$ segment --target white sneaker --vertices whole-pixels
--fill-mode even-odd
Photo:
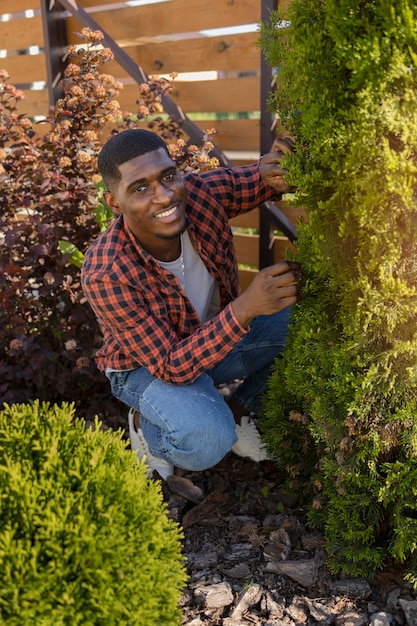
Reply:
[[[151,454],[147,443],[140,428],[136,429],[134,421],[135,409],[130,408],[128,415],[129,431],[131,449],[135,451],[139,460],[145,457],[145,461],[149,469],[149,477],[152,478],[153,472],[155,469],[162,479],[166,480],[169,475],[170,476],[174,474],[174,466],[163,459],[155,456]]]
[[[241,424],[236,424],[236,432],[238,439],[232,448],[233,452],[240,457],[249,458],[254,461],[258,462],[271,459],[267,454],[265,446],[261,440],[259,432],[254,422],[250,416],[243,416],[241,419]]]

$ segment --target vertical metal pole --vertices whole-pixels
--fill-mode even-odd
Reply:
[[[46,60],[48,89],[50,105],[54,105],[59,98],[64,94],[59,87],[59,83],[62,77],[65,66],[64,58],[67,41],[65,22],[59,2],[55,0],[41,0],[41,9],[45,48],[45,56]]]
[[[261,106],[260,119],[260,146],[261,154],[269,152],[274,138],[273,127],[274,117],[272,113],[268,111],[267,102],[271,93],[273,75],[272,68],[266,62],[264,55],[261,52],[261,67],[260,102]],[[278,4],[278,0],[261,0],[261,21],[265,22],[269,21],[271,12],[277,9]]]
[[[261,154],[267,153],[270,149],[273,141],[274,136],[272,128],[273,124],[273,115],[268,111],[267,102],[271,92],[272,82],[272,69],[266,62],[264,55],[261,52],[261,88],[260,101],[261,106],[260,125],[260,146]],[[273,264],[274,253],[273,249],[270,245],[271,238],[273,235],[274,225],[268,210],[261,206],[260,208],[259,229],[260,233],[259,242],[259,267],[262,268]],[[267,22],[270,18],[271,11],[277,9],[277,0],[261,0],[261,22]]]

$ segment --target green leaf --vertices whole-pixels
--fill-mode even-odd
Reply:
[[[59,240],[58,243],[60,251],[65,255],[70,254],[69,262],[79,268],[81,268],[83,262],[84,256],[82,252],[73,244],[65,240]]]

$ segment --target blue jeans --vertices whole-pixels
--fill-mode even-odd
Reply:
[[[250,324],[250,330],[222,361],[191,384],[182,386],[169,384],[153,376],[143,367],[127,371],[107,372],[113,395],[129,406],[139,411],[141,428],[152,454],[186,470],[200,471],[216,465],[231,449],[237,439],[233,414],[216,386],[237,379],[244,379],[233,395],[233,400],[250,412],[260,413],[261,398],[266,389],[272,363],[282,353],[288,329],[290,308],[273,315],[256,317]]]

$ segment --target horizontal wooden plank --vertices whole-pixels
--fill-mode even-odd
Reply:
[[[8,2],[4,0],[0,4],[0,15],[5,14],[14,14],[25,11],[30,10],[38,10],[40,7],[40,0],[12,0]]]
[[[17,104],[17,107],[19,114],[24,114],[30,117],[41,116],[47,116],[49,105],[49,96],[47,90],[28,90],[23,93],[25,93],[25,98]]]
[[[33,55],[25,54],[23,55],[15,55],[0,59],[0,67],[6,69],[10,75],[10,79],[13,84],[26,84],[38,81],[47,81],[46,58],[44,54]]]
[[[226,156],[232,161],[234,165],[244,165],[251,164],[258,159],[254,158],[249,159],[247,158],[240,158],[239,155],[242,154],[246,154],[245,152],[241,152],[237,151],[238,152],[226,150]]]
[[[204,132],[214,128],[217,132],[213,136],[213,143],[222,151],[255,151],[259,150],[259,124],[257,120],[195,120],[194,124]],[[186,140],[189,138],[185,135]]]
[[[92,17],[96,20],[100,28],[105,30],[112,37],[117,40],[133,41],[146,37],[160,37],[177,33],[195,32],[209,29],[253,23],[258,23],[260,19],[260,3],[252,0],[243,0],[228,2],[221,0],[213,0],[206,2],[191,0],[172,0],[168,2],[99,11],[92,13]],[[67,30],[69,39],[75,41],[73,33],[81,28],[76,18],[70,17],[67,23]],[[98,5],[90,0],[81,0],[79,5],[85,8]]]
[[[259,236],[240,233],[235,233],[233,237],[237,257],[239,263],[257,268],[259,265]]]
[[[241,290],[242,292],[246,290],[253,280],[256,274],[257,274],[257,270],[243,269],[239,269],[239,277]]]
[[[283,236],[275,236],[274,239],[273,249],[274,251],[274,262],[276,263],[280,261],[285,260],[288,250],[290,250],[295,253],[297,252],[297,248],[290,240]]]
[[[260,83],[259,78],[255,78],[223,79],[207,81],[183,82],[174,81],[174,89],[170,96],[173,101],[187,114],[199,112],[225,112],[260,111]],[[118,98],[120,104],[123,110],[136,110],[136,102],[139,93],[137,83],[125,85]]]
[[[233,238],[236,252],[239,263],[253,267],[259,267],[259,236],[240,233],[235,233]],[[276,236],[274,239],[274,261],[278,262],[285,259],[287,248],[296,251],[295,247],[286,237],[280,236]]]
[[[203,119],[194,121],[197,127],[204,131],[212,128],[216,128],[216,133],[213,138],[216,145],[222,151],[259,151],[259,121],[246,119],[228,120],[221,120]],[[33,91],[27,90],[25,93],[25,98],[19,105],[19,111],[25,113],[30,116],[46,115],[48,109],[49,101],[47,90],[39,90]],[[131,112],[134,107],[130,107]]]
[[[239,216],[230,220],[230,224],[234,227],[243,228],[259,229],[259,210],[256,209],[248,213]],[[277,205],[285,216],[289,218],[293,224],[297,224],[301,217],[304,221],[308,221],[308,217],[304,209],[299,206],[292,206],[287,202],[279,202]]]
[[[308,219],[307,215],[303,207],[299,206],[294,206],[287,202],[281,201],[278,205],[280,209],[293,224],[297,224],[302,218],[306,222]]]
[[[217,131],[213,138],[215,144],[222,150],[258,151],[260,143],[260,126],[258,120],[245,120],[239,119],[237,120],[196,120],[195,123],[201,130],[205,131],[214,127]]]
[[[239,216],[230,220],[230,225],[233,227],[242,228],[246,228],[259,229],[259,208]]]
[[[0,36],[1,48],[7,50],[23,50],[33,46],[37,46],[42,47],[44,41],[42,24],[42,20],[40,16],[30,18],[14,19],[4,22],[0,22]]]
[[[186,82],[173,81],[173,90],[171,94],[172,100],[178,104],[186,113],[206,111],[216,112],[225,111],[231,112],[236,111],[260,111],[260,77],[241,77],[243,78],[221,79],[210,81]]]
[[[260,57],[259,50],[247,36],[240,35],[232,38],[234,49],[223,55],[216,48],[215,37],[210,40],[201,39],[191,40],[187,44],[183,42],[162,46],[158,44],[138,46],[123,47],[125,53],[150,76],[161,74],[167,76],[172,73],[193,72],[219,72],[218,80],[247,79],[260,79]],[[115,60],[103,66],[103,72],[108,73],[121,80],[127,85],[133,80],[125,70]],[[209,59],[203,59],[201,63],[189,58],[195,54],[200,53],[202,44],[204,46],[203,50],[209,55]],[[231,63],[231,59],[238,57],[236,50],[244,50],[241,57]],[[180,76],[173,81],[174,86],[182,84]],[[198,81],[184,81],[192,83]],[[161,49],[162,53],[158,54]]]
[[[238,78],[231,78],[194,82],[174,80],[171,97],[186,113],[206,111],[215,112],[258,111],[260,106],[260,78],[256,76]],[[0,60],[0,67],[7,69],[13,81],[20,84],[47,80],[45,55],[41,53],[36,55],[13,55]],[[122,108],[129,110],[133,107],[138,96],[138,88],[135,82],[125,84],[119,98]],[[116,62],[102,66],[102,71],[112,75],[119,80],[130,80],[126,72]],[[201,71],[196,59],[196,65],[186,67],[188,71]],[[190,52],[184,53],[185,57],[189,56]]]
[[[18,103],[18,109],[19,113],[24,113],[30,117],[39,116],[46,116],[49,104],[49,98],[46,90],[37,90],[35,91],[26,91],[24,100]],[[233,131],[233,127],[236,121],[238,124],[238,129],[242,128],[241,120],[232,121],[224,121],[213,123],[213,121],[199,122],[196,124],[203,130],[207,130],[215,125],[217,129],[225,129],[225,135],[221,134],[216,136],[216,143],[220,149],[227,152],[228,150],[235,151],[234,139],[236,135]],[[250,133],[248,126],[248,131],[244,137],[252,136],[254,143],[259,142],[259,138],[257,133],[257,129],[251,125]],[[234,164],[244,164],[250,162],[254,160],[247,160],[243,161],[235,160]],[[250,120],[242,120],[246,122],[250,124]],[[108,136],[108,133],[105,133],[104,138]]]
[[[253,33],[243,34],[208,38],[202,37],[181,41],[176,41],[165,43],[152,43],[136,46],[130,46],[124,47],[125,52],[133,59],[135,63],[143,68],[148,75],[159,74],[168,74],[174,72],[199,72],[203,71],[242,72],[260,72],[260,52],[255,43],[256,38]],[[106,67],[108,72],[118,77],[125,74],[116,67],[117,63],[113,62]]]
[[[241,150],[234,147],[234,141],[236,137],[241,138],[244,136],[254,143],[259,142],[259,136],[257,120],[196,120],[194,124],[204,132],[214,129],[217,131],[213,136],[213,141],[220,150]],[[187,142],[188,136],[184,132],[184,138]],[[140,124],[141,127],[146,127],[146,124]],[[241,149],[246,151],[246,148]],[[256,147],[252,149],[257,150]],[[225,149],[223,146],[227,146]]]
[[[258,77],[239,78],[189,82],[173,81],[174,88],[171,97],[187,114],[197,112],[225,112],[258,111],[260,106],[259,98],[260,88],[260,81]],[[25,84],[30,82],[47,80],[46,63],[45,54],[37,55],[16,55],[0,60],[0,67],[6,69],[9,73],[13,83]],[[118,100],[124,110],[136,110],[136,101],[139,93],[137,83],[125,85],[121,91]],[[103,68],[104,73],[112,73],[109,65]],[[117,74],[117,67],[113,66]],[[115,76],[118,80],[122,76]]]

